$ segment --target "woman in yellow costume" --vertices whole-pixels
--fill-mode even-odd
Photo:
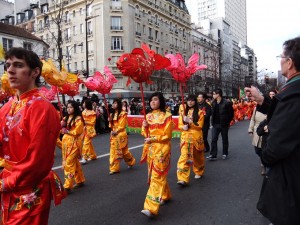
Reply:
[[[142,129],[142,133],[145,137],[145,142],[141,162],[145,162],[147,159],[148,165],[148,179],[149,187],[144,204],[144,209],[140,212],[149,217],[159,214],[158,213],[160,205],[171,199],[171,194],[167,179],[168,172],[170,167],[171,149],[172,127],[173,127],[172,116],[169,112],[166,112],[166,106],[164,96],[159,92],[155,92],[150,98],[150,104],[151,112],[146,115],[146,119],[143,123]]]
[[[181,154],[178,161],[177,166],[177,176],[178,180],[177,184],[184,186],[189,183],[190,173],[190,168],[192,164],[195,175],[194,179],[200,179],[204,172],[204,164],[205,160],[204,155],[204,143],[203,138],[202,129],[204,122],[204,113],[198,108],[197,99],[195,95],[189,95],[187,100],[187,104],[185,108],[185,113],[181,110],[178,122],[178,129],[182,130],[180,144],[181,150]],[[181,107],[182,110],[182,104]]]
[[[79,162],[80,152],[82,144],[82,140],[81,136],[83,132],[84,128],[84,123],[78,103],[75,101],[70,101],[67,105],[67,109],[68,115],[63,119],[62,124],[62,132],[64,135],[62,141],[62,159],[63,163],[64,175],[65,179],[64,188],[69,192],[76,187],[80,187],[84,185],[85,179],[82,169],[81,165]],[[75,180],[76,185],[73,186]]]
[[[127,112],[122,110],[122,103],[120,99],[114,99],[112,106],[113,111],[109,118],[109,125],[111,129],[110,150],[110,156],[109,161],[110,165],[109,169],[111,175],[120,172],[120,160],[123,159],[128,166],[130,168],[135,165],[135,159],[131,153],[128,148],[128,137],[126,132],[127,118]]]
[[[83,104],[84,109],[82,113],[82,116],[84,120],[85,125],[84,136],[82,151],[82,159],[80,162],[84,164],[88,161],[97,159],[97,155],[96,155],[92,141],[92,138],[96,136],[95,126],[96,120],[96,113],[93,109],[92,101],[90,99],[86,99]]]

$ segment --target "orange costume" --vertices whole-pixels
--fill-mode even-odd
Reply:
[[[69,124],[72,118],[72,115],[70,115],[67,122],[69,129],[68,133],[65,133],[62,140],[62,156],[64,173],[65,179],[64,188],[71,189],[73,188],[74,181],[75,179],[76,184],[80,184],[85,182],[85,179],[80,162],[79,161],[80,156],[80,152],[82,145],[82,137],[84,126],[83,119],[79,116],[72,122],[71,127]]]
[[[82,116],[84,120],[85,126],[84,133],[84,137],[82,151],[82,157],[86,160],[93,160],[97,159],[97,155],[96,155],[92,141],[92,138],[96,136],[95,126],[96,120],[96,114],[93,110],[89,110],[85,109],[82,113]]]
[[[203,138],[202,129],[204,122],[204,114],[200,109],[198,112],[199,118],[197,122],[197,125],[193,122],[189,125],[188,130],[183,130],[181,134],[181,144],[180,142],[181,150],[181,154],[178,161],[177,168],[177,177],[179,181],[184,181],[185,183],[189,183],[190,171],[190,165],[193,165],[193,170],[195,175],[202,176],[204,172],[204,165],[205,161],[204,156],[204,143]],[[184,126],[183,119],[183,113],[180,113],[178,121],[178,128],[182,130]],[[189,109],[187,117],[193,121],[193,114],[194,108]]]
[[[116,112],[113,119],[112,117],[112,123],[111,121],[109,127],[110,125],[111,130],[117,132],[116,136],[111,135],[110,144],[110,156],[109,160],[110,166],[110,173],[113,173],[120,172],[120,160],[124,158],[125,163],[130,167],[134,165],[136,160],[135,159],[132,155],[128,148],[128,138],[126,130],[127,122],[127,113],[123,111],[118,115]]]
[[[171,154],[171,143],[173,122],[172,121],[172,115],[168,112],[163,112],[159,110],[154,110],[146,115],[146,119],[149,125],[147,128],[142,127],[142,135],[146,137],[149,135],[151,139],[151,144],[145,144],[144,147],[141,162],[145,162],[147,159],[148,165],[148,179],[149,187],[144,204],[144,209],[149,210],[152,214],[157,215],[161,202],[171,199],[171,194],[169,186],[167,181],[167,177],[170,166]]]
[[[55,204],[59,204],[65,196],[63,187],[57,175],[50,169],[53,165],[56,140],[60,129],[60,123],[55,108],[39,94],[38,89],[33,89],[19,96],[19,99],[15,97],[5,104],[0,111],[0,124],[1,128],[0,139],[1,144],[0,151],[0,155],[4,160],[4,168],[0,175],[1,204],[2,224],[22,224],[43,225],[48,223],[48,219],[51,199],[54,198]]]

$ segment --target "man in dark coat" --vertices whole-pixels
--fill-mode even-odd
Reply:
[[[207,139],[208,137],[208,133],[210,126],[210,120],[212,112],[211,105],[210,105],[206,102],[207,98],[207,97],[206,93],[201,92],[199,93],[198,94],[197,99],[199,107],[204,113],[204,124],[202,129],[203,135],[203,139],[205,147],[205,152],[209,152],[210,151],[210,147]]]
[[[264,129],[268,134],[264,148],[262,150],[262,162],[270,168],[264,179],[257,207],[259,211],[275,225],[300,225],[300,140],[299,136],[300,118],[300,37],[286,41],[283,45],[283,53],[278,56],[280,60],[282,75],[288,79],[286,84],[281,90],[272,100],[261,95],[255,87],[245,88],[246,93],[251,99],[256,101],[259,106],[257,110],[268,112],[267,120],[268,124]]]
[[[221,89],[215,89],[213,92],[213,96],[214,100],[212,104],[212,138],[210,155],[206,159],[212,160],[216,160],[218,151],[217,147],[218,137],[221,132],[223,147],[223,154],[222,158],[227,160],[228,154],[229,143],[228,138],[228,131],[230,124],[231,120],[233,119],[234,113],[233,108],[231,102],[230,102],[223,98],[223,94]]]

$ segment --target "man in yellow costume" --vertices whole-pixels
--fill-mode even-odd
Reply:
[[[159,214],[158,213],[160,205],[171,199],[171,194],[167,179],[168,172],[170,167],[171,149],[172,127],[173,127],[172,116],[169,112],[166,112],[166,108],[165,100],[162,94],[158,92],[152,94],[150,101],[150,107],[152,111],[146,115],[146,119],[143,123],[142,130],[142,135],[145,136],[145,142],[141,162],[145,162],[147,159],[148,165],[148,179],[149,187],[144,204],[144,209],[140,212],[149,217]]]
[[[198,107],[197,100],[195,95],[189,95],[187,100],[187,104],[183,110],[183,105],[180,106],[180,114],[178,124],[179,129],[183,130],[181,134],[181,140],[180,144],[181,148],[181,154],[177,166],[177,172],[178,184],[184,186],[189,183],[190,173],[190,168],[193,164],[193,170],[195,174],[195,179],[200,179],[204,172],[204,165],[205,161],[204,154],[204,143],[203,138],[202,129],[204,122],[204,114]]]

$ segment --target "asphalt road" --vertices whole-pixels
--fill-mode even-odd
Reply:
[[[139,164],[129,170],[122,161],[121,174],[109,175],[108,163],[109,143],[109,134],[104,134],[94,138],[94,144],[99,159],[82,166],[86,177],[86,185],[70,194],[61,205],[52,208],[48,224],[55,225],[133,225],[148,224],[179,225],[263,225],[269,224],[256,209],[256,204],[259,195],[262,179],[259,160],[252,147],[250,138],[247,133],[249,121],[241,121],[229,129],[229,159],[221,160],[221,142],[219,142],[219,155],[217,161],[207,161],[205,175],[202,179],[196,180],[192,178],[189,186],[184,188],[177,186],[176,166],[179,155],[179,139],[172,139],[172,163],[168,178],[173,197],[171,201],[160,208],[159,214],[155,219],[150,219],[141,214],[146,193],[148,188],[147,181],[147,165]],[[142,151],[143,138],[137,134],[130,134],[129,139],[129,145],[134,156],[139,161]],[[60,167],[61,163],[61,153],[58,149],[54,167],[55,171],[63,178],[63,172]]]

